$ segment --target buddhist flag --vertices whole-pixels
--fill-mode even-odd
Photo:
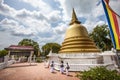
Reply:
[[[102,0],[103,7],[105,12],[108,23],[108,24],[110,31],[111,36],[114,47],[116,50],[120,50],[120,16],[113,11],[110,7],[109,4],[109,0]]]

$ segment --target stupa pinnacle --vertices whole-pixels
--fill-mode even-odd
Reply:
[[[73,9],[72,18],[70,24],[71,25],[74,23],[80,23],[82,22],[78,21],[76,14],[74,10],[74,7]]]
[[[78,21],[78,20],[75,12],[73,8],[71,23],[70,21],[70,25],[67,30],[66,33],[64,41],[62,44],[62,46],[59,52],[60,53],[84,53],[89,52],[87,53],[94,52],[100,52],[99,48],[98,50],[97,48],[92,40],[89,38],[87,30],[84,26],[80,24],[82,22]]]

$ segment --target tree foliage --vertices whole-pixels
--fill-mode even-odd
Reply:
[[[18,45],[27,46],[33,46],[34,50],[35,50],[34,53],[37,57],[38,56],[40,55],[40,51],[39,44],[36,42],[30,39],[25,39],[21,40],[18,44]]]
[[[82,72],[77,74],[77,77],[81,80],[120,80],[120,75],[116,73],[118,72],[114,70],[110,70],[106,69],[107,68],[102,66],[100,67],[91,68],[90,70]]]
[[[58,53],[58,51],[59,51],[61,47],[60,44],[56,43],[46,43],[46,44],[42,46],[43,55],[45,56],[49,54],[49,53],[51,49],[53,53]]]
[[[97,25],[89,35],[92,40],[94,40],[94,42],[95,42],[97,47],[101,49],[103,50],[101,51],[110,50],[111,50],[112,46],[112,43],[110,35],[109,29],[107,25],[103,25],[99,26]]]
[[[8,51],[4,50],[0,50],[0,57],[2,57],[8,54]]]

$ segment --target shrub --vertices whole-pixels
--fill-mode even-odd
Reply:
[[[8,54],[9,53],[5,50],[1,50],[0,53],[0,57],[2,57]]]
[[[81,80],[120,80],[120,75],[116,73],[118,72],[114,70],[110,70],[106,69],[107,68],[102,66],[100,67],[91,68],[90,70],[82,72],[77,74],[77,77]]]
[[[42,59],[38,57],[37,59],[36,57],[36,62],[41,63],[42,61]]]

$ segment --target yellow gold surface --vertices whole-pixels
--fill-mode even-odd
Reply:
[[[73,23],[75,24],[71,25],[70,26],[67,30],[66,32],[65,39],[72,37],[73,37],[77,36],[75,37],[79,36],[77,37],[81,36],[88,36],[88,33],[85,27],[84,27],[80,24]],[[83,38],[84,38],[85,37],[83,37]]]
[[[99,48],[98,50],[97,48],[92,40],[89,38],[87,30],[83,25],[81,25],[76,16],[74,9],[73,10],[72,19],[70,23],[70,27],[67,29],[64,41],[62,44],[62,46],[59,52],[60,53],[84,53],[89,52],[87,53],[92,52],[100,52]]]

